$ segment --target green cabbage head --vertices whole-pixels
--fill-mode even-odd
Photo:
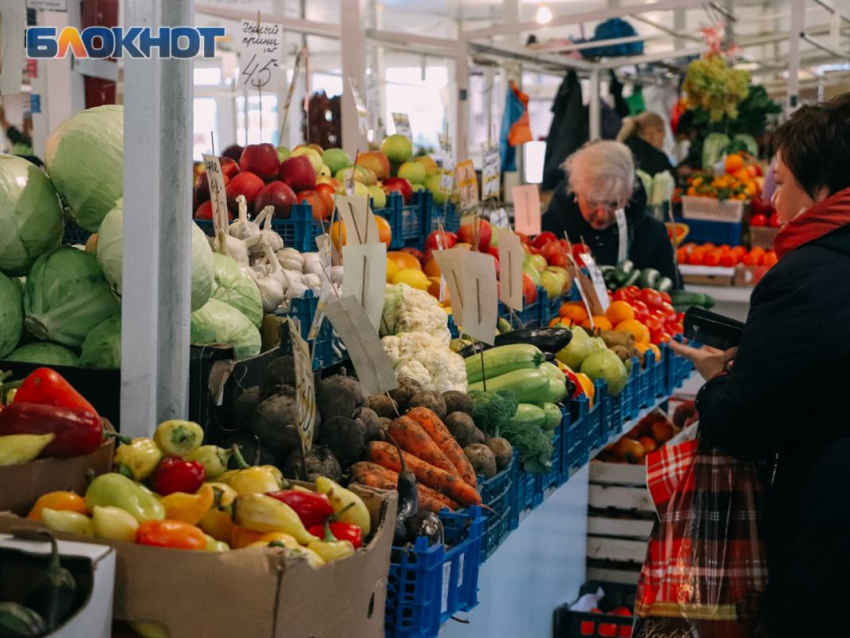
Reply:
[[[17,280],[11,279],[0,273],[0,360],[14,350],[20,341],[23,331],[23,312],[21,287]]]
[[[121,316],[119,314],[106,319],[97,325],[88,335],[82,345],[79,365],[85,367],[107,369],[116,369],[121,367]]]
[[[262,300],[256,283],[250,275],[231,257],[217,253],[213,253],[213,260],[216,286],[212,298],[224,302],[243,313],[253,324],[259,328],[262,322],[263,314]]]
[[[74,352],[67,348],[54,343],[42,342],[35,342],[23,346],[17,349],[9,355],[6,360],[11,361],[48,365],[77,366],[78,362],[78,357]]]
[[[240,359],[253,356],[259,353],[261,348],[261,337],[259,331],[245,315],[223,302],[216,299],[210,299],[201,309],[192,313],[191,318],[191,344],[196,345],[231,345],[234,349],[235,358]]]

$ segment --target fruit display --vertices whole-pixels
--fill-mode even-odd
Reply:
[[[743,152],[728,155],[724,162],[724,175],[717,176],[712,173],[699,174],[689,178],[687,188],[684,194],[694,197],[705,197],[722,200],[730,200],[747,201],[757,197],[761,194],[763,183],[763,168],[749,155]]]
[[[681,428],[674,424],[660,409],[656,409],[642,419],[618,440],[605,447],[595,461],[601,462],[639,464],[646,464],[646,455],[654,451],[668,442],[680,432]]]
[[[677,249],[677,259],[679,263],[695,266],[702,266],[732,268],[739,265],[748,266],[762,266],[770,269],[779,260],[774,250],[766,250],[760,247],[755,247],[749,250],[742,246],[732,247],[728,245],[717,246],[712,243],[698,244],[688,243]]]

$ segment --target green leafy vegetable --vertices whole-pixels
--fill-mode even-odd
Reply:
[[[67,348],[54,343],[42,342],[37,342],[22,346],[10,354],[6,359],[11,361],[40,364],[45,365],[55,365],[76,366],[78,363],[78,357],[74,352]]]
[[[23,331],[23,317],[22,294],[20,284],[16,281],[0,273],[0,359],[4,357],[14,350],[20,341]]]
[[[260,352],[261,344],[261,337],[259,331],[245,315],[225,303],[212,298],[199,310],[192,313],[191,320],[191,343],[198,345],[231,345],[234,349],[235,358],[240,359],[256,355]]]
[[[116,369],[121,367],[121,318],[119,314],[100,322],[88,335],[82,345],[79,365],[85,367],[107,369]]]
[[[216,285],[212,297],[229,305],[243,313],[253,324],[259,328],[263,315],[263,306],[259,290],[255,281],[237,262],[230,257],[214,252],[213,259],[215,281]]]

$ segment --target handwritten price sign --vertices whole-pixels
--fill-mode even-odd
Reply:
[[[240,36],[237,40],[238,49],[240,56],[240,67],[239,88],[261,90],[277,90],[280,82],[279,62],[282,56],[283,34],[282,26],[278,24],[262,24],[255,21],[243,19]]]

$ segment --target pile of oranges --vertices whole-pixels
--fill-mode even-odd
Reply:
[[[760,247],[756,247],[750,250],[742,246],[732,247],[728,245],[717,246],[712,243],[700,244],[688,243],[677,249],[677,259],[680,264],[730,268],[738,265],[771,267],[777,263],[778,259],[776,253],[772,250],[766,250]]]
[[[634,286],[628,286],[611,294],[611,302],[604,315],[592,316],[592,322],[584,305],[581,301],[563,303],[558,316],[550,322],[550,326],[567,326],[576,325],[589,329],[611,330],[630,333],[634,336],[635,347],[642,355],[648,350],[653,351],[657,360],[661,355],[658,344],[670,342],[674,336],[683,333],[683,316],[673,308],[669,295],[650,289],[640,289]]]
[[[718,176],[708,173],[695,176],[689,180],[686,192],[688,196],[713,198],[723,200],[733,200],[746,201],[757,197],[761,192],[763,184],[763,172],[761,168],[749,155],[742,153],[728,155],[725,161],[725,174]]]

